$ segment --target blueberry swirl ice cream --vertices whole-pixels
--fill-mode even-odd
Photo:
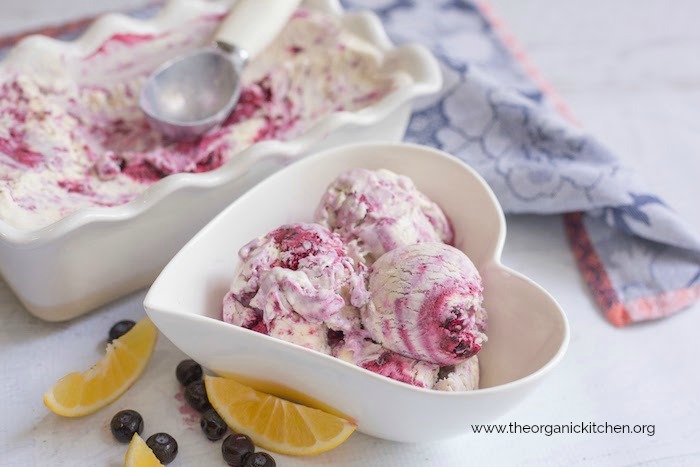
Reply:
[[[482,306],[483,295],[480,275],[468,257],[458,249],[442,243],[417,243],[395,249],[383,255],[372,265],[369,281],[370,300],[362,311],[362,321],[373,339],[384,347],[409,357],[442,365],[453,365],[476,354],[486,340],[486,314]]]
[[[355,262],[347,253],[345,246],[338,236],[320,225],[299,223],[286,225],[252,241],[240,250],[241,270],[234,280],[223,304],[223,319],[230,323],[277,337],[327,354],[331,353],[329,339],[338,334],[345,336],[353,334],[365,335],[360,321],[359,308],[365,304],[369,298],[366,289],[366,266]]]
[[[479,363],[477,355],[486,340],[487,316],[483,306],[483,288],[479,272],[463,252],[439,240],[452,241],[453,235],[449,221],[438,205],[418,190],[411,180],[389,171],[352,170],[341,175],[332,183],[317,210],[317,216],[324,224],[292,224],[281,227],[252,241],[240,250],[240,268],[223,303],[224,321],[330,355],[375,373],[416,387],[446,391],[466,391],[479,388]]]
[[[333,347],[333,356],[373,372],[417,387],[432,388],[438,378],[440,367],[435,364],[407,357],[387,349],[369,339],[354,335],[346,338]]]
[[[337,111],[355,111],[375,103],[410,78],[402,74],[387,72],[379,50],[348,30],[333,16],[312,9],[299,9],[270,46],[248,64],[242,76],[242,93],[239,103],[222,127],[211,131],[196,142],[175,142],[166,140],[149,125],[138,105],[138,95],[145,77],[162,62],[181,53],[207,44],[223,15],[203,14],[172,30],[157,34],[141,33],[119,33],[108,38],[95,50],[28,57],[21,44],[0,66],[0,220],[27,231],[42,228],[82,208],[119,205],[129,202],[160,179],[173,174],[203,172],[216,169],[256,142],[270,139],[287,140],[301,135],[322,117]]]
[[[323,197],[315,213],[315,221],[326,226],[337,233],[349,244],[349,248],[366,262],[370,264],[386,252],[401,246],[422,242],[439,242],[452,243],[454,235],[449,221],[438,205],[417,189],[412,180],[387,170],[353,169],[339,176],[329,187]]]

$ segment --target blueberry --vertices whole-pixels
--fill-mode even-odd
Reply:
[[[130,442],[135,433],[141,433],[144,428],[144,422],[142,416],[137,412],[133,410],[122,410],[114,415],[111,421],[110,426],[113,435],[119,442],[126,443]]]
[[[211,408],[204,412],[200,421],[200,425],[207,438],[211,441],[218,441],[223,437],[227,430],[227,426],[223,419],[218,414],[215,409]]]
[[[257,453],[253,453],[247,456],[245,460],[244,467],[275,467],[276,463],[272,457],[268,454],[263,452],[259,452]]]
[[[222,442],[222,452],[223,458],[228,465],[236,467],[243,467],[246,457],[253,453],[254,453],[255,448],[253,443],[249,437],[243,434],[231,434]]]
[[[166,433],[156,433],[147,439],[146,443],[161,463],[168,464],[174,460],[178,452],[178,446],[176,440],[170,435]]]
[[[178,381],[184,386],[201,379],[203,374],[202,367],[198,363],[190,359],[181,361],[177,366],[176,371],[176,376]]]
[[[113,340],[117,339],[128,332],[136,323],[131,320],[123,320],[116,323],[110,328],[108,342],[112,342]]]
[[[184,394],[185,399],[196,411],[203,412],[211,407],[207,395],[204,381],[201,380],[190,383],[186,388]]]

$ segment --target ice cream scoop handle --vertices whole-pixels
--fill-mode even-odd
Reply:
[[[301,0],[236,0],[229,13],[220,26],[216,35],[215,40],[245,51],[248,57],[253,57],[265,48],[275,37],[279,33],[299,4]]]

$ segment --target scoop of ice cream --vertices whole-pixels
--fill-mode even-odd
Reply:
[[[454,365],[476,354],[486,340],[486,313],[482,306],[482,285],[479,273],[466,255],[456,248],[440,243],[419,243],[394,249],[381,257],[372,266],[369,276],[370,301],[362,308],[362,322],[374,341],[385,347],[408,357],[442,365]]]
[[[447,367],[442,367],[438,376],[438,380],[433,389],[445,391],[466,391],[478,389],[479,385],[479,367],[478,356],[475,355],[467,360],[453,366]]]
[[[389,350],[369,340],[356,336],[350,336],[343,341],[333,349],[333,355],[336,357],[371,371],[398,381],[419,387],[432,388],[438,378],[439,366],[434,364],[409,358]]]
[[[453,230],[447,218],[439,206],[418,190],[411,179],[384,169],[380,170],[354,169],[342,174],[332,182],[323,197],[316,211],[315,220],[337,233],[348,243],[352,252],[370,264],[386,252],[401,246],[422,242],[440,242],[451,243],[453,239]]]
[[[347,253],[345,246],[339,237],[320,225],[299,223],[283,226],[250,242],[240,250],[241,268],[223,302],[223,319],[227,322],[268,334],[275,337],[329,354],[328,329],[346,334],[364,334],[358,308],[366,303],[369,298],[365,285],[366,269],[364,265],[356,263]]]

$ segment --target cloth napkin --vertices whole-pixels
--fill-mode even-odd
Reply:
[[[563,214],[566,234],[584,278],[608,320],[616,326],[663,317],[688,306],[700,297],[700,238],[688,229],[676,213],[657,195],[649,192],[628,167],[624,167],[614,155],[578,126],[564,104],[528,62],[525,55],[486,3],[455,0],[349,0],[344,2],[345,7],[373,10],[381,19],[389,35],[396,43],[419,42],[429,47],[442,64],[445,85],[439,94],[422,102],[415,108],[406,136],[407,140],[445,150],[471,165],[487,180],[507,213]],[[38,32],[66,38],[79,34],[88,23],[80,21]],[[151,6],[134,13],[138,17],[152,16],[157,9]],[[20,37],[0,38],[0,46],[6,48]]]
[[[663,317],[688,306],[700,297],[700,238],[688,229],[678,215],[655,194],[649,192],[630,169],[623,166],[615,156],[577,125],[563,103],[528,62],[522,50],[486,3],[455,0],[354,0],[346,2],[347,6],[375,9],[395,43],[417,42],[427,45],[441,62],[445,83],[441,93],[415,110],[406,136],[407,140],[440,148],[467,162],[487,180],[507,213],[564,214],[565,229],[573,252],[585,279],[608,320],[616,326]]]

